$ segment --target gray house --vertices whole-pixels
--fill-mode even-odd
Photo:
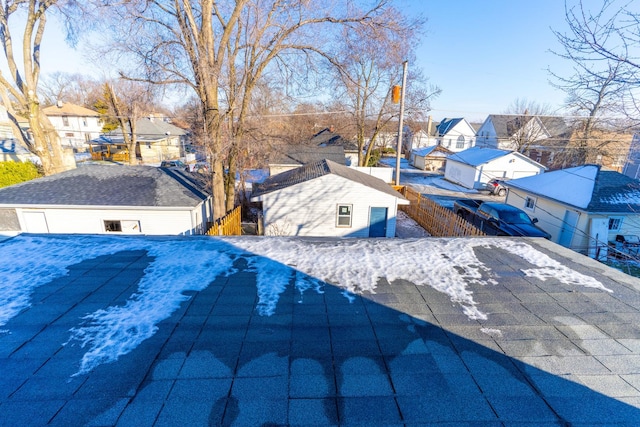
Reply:
[[[179,235],[204,234],[207,223],[212,220],[211,198],[197,174],[192,175],[182,171],[141,166],[115,166],[91,165],[0,189],[0,234],[15,234],[20,232],[41,233],[124,234]]]
[[[329,160],[325,159],[272,176],[259,185],[254,186],[251,202],[262,202],[265,234],[284,236],[327,236],[350,237],[395,237],[396,217],[398,206],[410,203],[403,196],[382,180]]]

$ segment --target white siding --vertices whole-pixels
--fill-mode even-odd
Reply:
[[[365,174],[373,176],[382,180],[385,182],[390,183],[394,181],[394,168],[382,167],[351,167],[354,169]]]
[[[35,209],[16,209],[23,231],[25,229],[24,213],[33,211],[44,212],[50,233],[71,234],[107,234],[104,227],[104,220],[139,221],[141,234],[150,235],[183,235],[200,234],[204,229],[203,218],[207,219],[204,203],[193,209],[171,210],[96,209],[57,209],[53,208]],[[194,222],[196,217],[198,222]]]
[[[333,175],[327,175],[268,194],[262,195],[265,233],[273,235],[312,236],[368,237],[370,207],[387,207],[387,237],[395,237],[395,221],[398,198],[378,191],[358,183]],[[337,227],[337,206],[340,204],[352,205],[352,227]]]
[[[459,184],[471,189],[479,189],[484,188],[484,184],[494,178],[519,178],[536,175],[544,172],[544,166],[538,165],[512,153],[478,166],[474,170],[474,167],[451,159],[447,161],[445,169],[445,178],[451,181]]]
[[[474,184],[476,176],[476,169],[472,166],[449,159],[448,159],[445,165],[445,179],[470,189],[474,188]]]
[[[530,217],[539,219],[538,226],[547,232],[551,234],[551,241],[558,243],[563,220],[566,211],[570,207],[559,203],[533,195],[518,189],[510,188],[505,203],[521,209],[527,213]],[[527,209],[525,203],[527,197],[535,198],[536,202],[533,210]],[[578,223],[587,222],[584,214],[574,209],[580,216]],[[581,233],[575,231],[572,243],[578,241],[577,235]]]

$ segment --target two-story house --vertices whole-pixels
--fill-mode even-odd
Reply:
[[[56,105],[50,106],[43,109],[43,110],[60,136],[62,146],[71,148],[76,152],[83,152],[87,150],[89,141],[99,137],[102,127],[99,113],[84,107],[75,104],[58,102]]]

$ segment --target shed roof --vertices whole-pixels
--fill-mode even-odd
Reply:
[[[433,146],[425,147],[420,149],[414,150],[415,155],[422,157],[433,156],[441,157],[445,157],[453,153],[453,152],[445,148],[440,145],[435,145]]]
[[[345,164],[345,157],[344,148],[340,145],[319,146],[299,145],[284,145],[275,149],[271,154],[270,164],[295,165],[302,165],[319,161],[324,159],[328,159],[339,164]]]
[[[94,206],[161,207],[194,207],[209,197],[200,183],[188,173],[176,170],[142,166],[120,166],[86,165],[75,169],[0,189],[0,206]]]
[[[448,159],[473,166],[478,166],[507,155],[513,153],[513,151],[479,147],[475,146],[451,155]]]
[[[382,180],[349,167],[337,163],[327,159],[323,159],[270,177],[263,182],[254,186],[252,197],[256,197],[288,187],[312,180],[326,175],[333,174],[401,199],[406,200],[403,196]]]
[[[602,170],[598,165],[585,165],[576,167],[549,172],[539,175],[511,180],[504,183],[508,187],[518,189],[593,213],[640,213],[640,181],[614,171]]]
[[[345,151],[358,151],[358,145],[344,138],[340,135],[335,133],[329,128],[325,128],[319,132],[314,135],[310,140],[311,144],[323,147],[332,146],[339,146],[343,147]]]

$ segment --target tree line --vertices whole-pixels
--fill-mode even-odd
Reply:
[[[302,0],[92,0],[6,0],[0,3],[0,31],[6,71],[0,74],[0,97],[12,120],[14,131],[41,160],[46,175],[73,167],[66,161],[58,136],[40,107],[60,99],[79,100],[110,117],[109,125],[121,127],[132,154],[136,143],[135,120],[157,106],[165,91],[182,91],[184,102],[167,113],[191,126],[196,138],[210,156],[212,172],[211,184],[215,218],[222,216],[234,206],[236,170],[255,160],[271,141],[304,138],[321,123],[334,122],[356,137],[362,166],[368,162],[375,137],[397,117],[397,107],[390,105],[391,86],[400,83],[402,61],[414,62],[416,49],[424,36],[425,17],[407,17],[393,0],[316,1]],[[550,70],[552,83],[567,93],[566,106],[572,114],[581,117],[582,146],[575,150],[579,158],[586,159],[589,141],[602,117],[614,112],[637,118],[637,90],[639,78],[640,14],[622,0],[605,0],[599,10],[588,10],[580,0],[566,0],[566,28],[553,30],[561,46],[553,52],[574,64],[574,75],[559,75]],[[54,74],[41,79],[40,55],[48,21],[54,17],[64,23],[70,43],[90,34],[92,50],[115,68],[118,77],[97,82],[78,76]],[[441,92],[413,65],[408,76],[406,113],[408,122],[424,120],[432,101]],[[16,120],[20,114],[28,119],[31,135],[25,135]]]

